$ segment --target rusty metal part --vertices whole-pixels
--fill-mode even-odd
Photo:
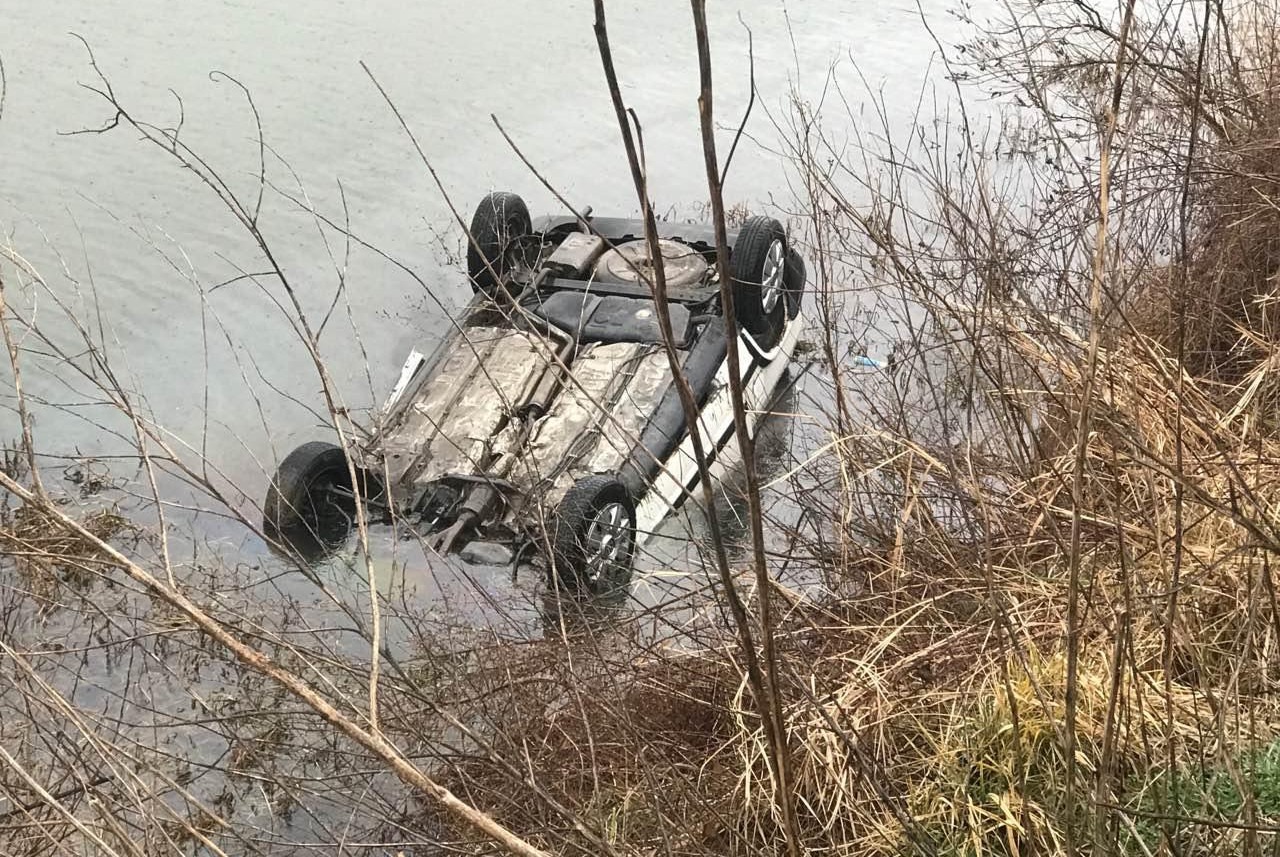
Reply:
[[[451,526],[437,534],[427,541],[431,549],[443,556],[447,555],[452,551],[453,545],[464,529],[470,525],[471,520],[460,516]]]
[[[564,383],[564,373],[568,371],[574,359],[578,344],[576,337],[548,322],[547,327],[565,334],[565,340],[557,354],[557,361],[546,369],[534,388],[517,411],[526,420],[535,420],[545,414]]]
[[[389,486],[414,484],[422,489],[448,472],[473,472],[484,467],[489,441],[531,389],[550,361],[545,344],[533,333],[508,329],[477,327],[465,330],[472,346],[456,348],[418,393],[394,431],[383,440],[389,475]]]
[[[459,539],[475,527],[476,523],[483,520],[499,495],[496,489],[486,484],[477,484],[469,491],[454,523],[439,534],[432,546],[442,555],[450,553]]]
[[[532,313],[519,302],[516,307],[524,320],[540,332],[551,338],[560,340],[561,345],[553,360],[546,365],[541,376],[516,409],[516,413],[529,422],[544,413],[563,383],[563,376],[574,358],[578,343],[574,333]],[[549,270],[544,267],[534,282],[534,290],[549,276]]]
[[[527,495],[540,497],[544,503],[552,506],[577,478],[618,468],[629,454],[671,377],[665,352],[639,343],[619,343],[585,347],[572,365],[572,379],[537,424],[529,440],[516,452],[520,465],[510,469],[510,479]]]
[[[587,274],[606,249],[606,241],[601,237],[579,232],[572,232],[567,235],[544,262],[544,269],[552,271],[556,276],[579,277]]]
[[[520,407],[519,413],[524,419],[533,420],[545,414],[550,404],[564,383],[558,366],[546,371],[524,403]],[[570,340],[557,355],[561,362],[567,364],[571,361],[576,344]]]

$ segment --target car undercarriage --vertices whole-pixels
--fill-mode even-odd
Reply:
[[[637,546],[696,486],[699,476],[673,366],[673,358],[698,408],[699,435],[712,458],[731,440],[735,423],[729,401],[729,350],[737,349],[746,404],[753,424],[767,409],[796,347],[806,274],[803,263],[776,219],[753,216],[729,232],[735,337],[725,316],[713,230],[706,225],[661,223],[654,242],[646,240],[643,221],[580,215],[531,220],[524,201],[510,193],[493,193],[480,202],[469,229],[468,271],[474,295],[449,335],[428,354],[413,351],[366,440],[341,446],[321,441],[302,445],[281,463],[264,504],[267,532],[285,546],[342,544],[351,529],[356,499],[364,501],[373,520],[403,519],[439,554],[456,553],[471,541],[506,545],[513,562],[541,556],[553,585],[596,594],[627,586]],[[661,258],[666,295],[658,297],[654,244]]]

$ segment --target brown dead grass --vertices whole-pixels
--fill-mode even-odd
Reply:
[[[40,510],[24,505],[14,509],[4,509],[0,514],[0,552],[13,562],[13,568],[33,591],[47,595],[52,593],[60,583],[83,585],[114,564],[98,547],[71,533]],[[87,514],[82,520],[86,529],[100,539],[109,540],[133,528],[126,518],[110,509],[100,509]]]

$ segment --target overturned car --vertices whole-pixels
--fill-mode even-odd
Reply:
[[[732,443],[735,427],[728,383],[730,349],[737,350],[749,423],[753,427],[767,410],[788,368],[799,336],[806,271],[779,221],[753,216],[727,234],[737,338],[729,340],[722,308],[714,232],[709,226],[659,223],[659,245],[666,284],[664,307],[655,304],[650,250],[642,221],[582,215],[531,220],[526,204],[513,193],[492,193],[479,204],[471,224],[468,269],[475,295],[451,333],[428,355],[412,352],[371,434],[346,449],[321,440],[303,444],[281,462],[264,501],[265,529],[272,538],[289,546],[341,543],[350,533],[357,494],[366,502],[371,520],[406,519],[439,553],[457,553],[470,544],[499,544],[513,563],[542,556],[553,584],[577,592],[602,593],[628,585],[638,545],[697,488],[699,474],[663,332],[664,325],[697,405],[701,440],[710,458]]]

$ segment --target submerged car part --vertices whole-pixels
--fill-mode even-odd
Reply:
[[[540,552],[556,587],[598,594],[625,586],[641,539],[692,492],[704,474],[698,470],[672,367],[692,389],[698,409],[697,434],[713,470],[723,468],[735,426],[729,393],[729,349],[737,351],[750,427],[766,412],[797,342],[805,269],[777,220],[756,217],[729,231],[730,259],[718,260],[713,229],[691,224],[657,224],[668,290],[666,307],[655,304],[644,222],[582,215],[531,222],[520,197],[499,193],[484,198],[472,222],[467,268],[477,292],[452,333],[427,357],[414,351],[394,386],[375,433],[350,449],[352,468],[333,445],[304,445],[282,463],[264,509],[271,522],[314,530],[329,520],[349,528],[357,498],[370,500],[374,511],[415,523],[436,550],[482,561],[510,554],[516,564],[527,551]],[[722,301],[717,262],[728,261],[733,301]],[[737,339],[728,336],[730,302],[736,318]],[[659,314],[668,315],[672,336],[665,342]]]
[[[265,533],[269,538],[289,544],[307,559],[318,558],[346,540],[354,522],[356,496],[347,459],[340,446],[324,441],[312,441],[301,445],[282,460],[269,487],[263,504]],[[357,469],[360,496],[375,501],[381,496],[373,477]]]

